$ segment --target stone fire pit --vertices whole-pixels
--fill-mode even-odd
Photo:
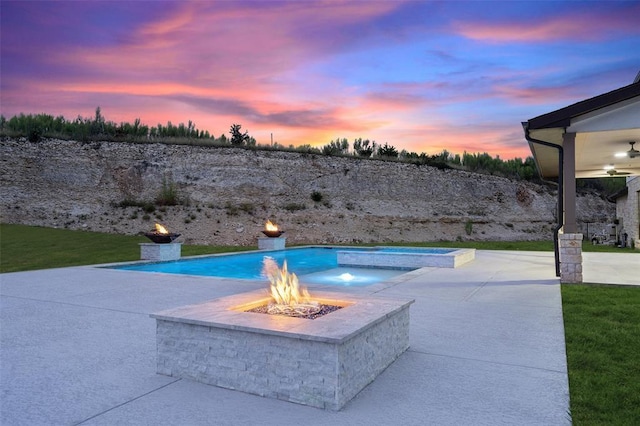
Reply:
[[[343,307],[313,320],[245,311],[267,303],[271,298],[266,291],[260,290],[150,314],[157,321],[157,372],[169,376],[185,378],[221,387],[331,410],[339,410],[406,350],[409,346],[409,307],[414,301],[324,292],[313,293],[314,301]]]

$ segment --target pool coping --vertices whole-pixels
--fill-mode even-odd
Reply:
[[[360,250],[338,251],[337,254],[339,266],[350,266],[361,267],[411,269],[426,267],[455,268],[469,262],[475,260],[475,249],[451,249],[444,253],[420,253],[419,249],[405,251],[384,251],[384,249],[391,248],[396,248],[393,246],[377,246],[373,248],[383,249],[379,251],[373,250]]]

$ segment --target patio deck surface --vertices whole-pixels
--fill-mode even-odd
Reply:
[[[456,269],[424,268],[396,278],[385,285],[329,290],[415,298],[411,308],[410,349],[337,413],[156,374],[155,322],[149,313],[261,288],[266,283],[146,273],[86,267],[62,268],[0,275],[0,423],[4,425],[285,425],[463,425],[555,425],[570,424],[568,383],[559,281],[554,275],[553,253],[543,252],[476,251],[476,260]],[[639,254],[585,253],[585,282],[636,284],[640,275]]]

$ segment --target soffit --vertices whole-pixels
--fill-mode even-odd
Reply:
[[[576,178],[610,177],[604,167],[611,164],[617,172],[616,176],[640,175],[640,156],[634,158],[624,157],[616,157],[615,154],[625,152],[631,148],[629,141],[637,141],[635,149],[640,150],[640,95],[572,118],[568,122],[567,132],[576,134]],[[530,147],[542,176],[546,178],[553,178],[558,176],[558,151],[554,148],[535,143],[530,143]],[[554,127],[530,130],[529,134],[532,138],[561,146],[563,142],[564,127]]]

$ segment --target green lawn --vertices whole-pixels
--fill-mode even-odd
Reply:
[[[0,224],[0,272],[10,272],[58,267],[106,263],[138,260],[140,256],[139,242],[149,242],[145,236],[129,236],[83,231],[78,231],[9,224]],[[475,248],[481,250],[513,250],[536,251],[553,251],[553,242],[549,241],[491,242],[484,241],[472,242],[467,241],[410,243],[402,243],[396,244],[409,246]],[[257,247],[182,245],[182,255],[187,256],[253,249]],[[603,245],[595,246],[585,241],[583,251],[633,252],[633,249],[621,249]]]
[[[584,425],[640,425],[640,287],[620,287],[589,285],[562,285],[563,310],[573,424],[577,426]]]
[[[640,288],[590,285],[562,285],[562,296],[573,425],[635,425],[640,423]],[[0,272],[8,272],[70,266],[138,260],[141,256],[138,243],[149,241],[143,236],[127,236],[16,225],[0,224]],[[553,251],[552,241],[536,242],[438,242],[401,245],[452,247],[506,250]],[[181,253],[185,256],[252,249],[256,247],[183,245]],[[583,251],[631,252],[631,249],[620,249],[608,246],[594,246],[586,242],[583,246]]]
[[[145,236],[128,236],[82,231],[78,231],[18,225],[0,224],[0,273],[60,267],[96,264],[140,260],[140,254],[139,243],[150,242]],[[209,246],[183,245],[182,254],[186,256],[252,249],[250,247],[226,246]]]
[[[554,245],[552,239],[545,241],[445,241],[433,242],[384,244],[387,245],[395,245],[425,247],[466,248],[474,248],[480,250],[503,250],[526,251],[554,251]],[[608,245],[594,245],[589,242],[584,241],[581,249],[585,252],[602,252],[629,253],[638,252],[630,248],[619,248]],[[367,244],[371,246],[377,244]]]

